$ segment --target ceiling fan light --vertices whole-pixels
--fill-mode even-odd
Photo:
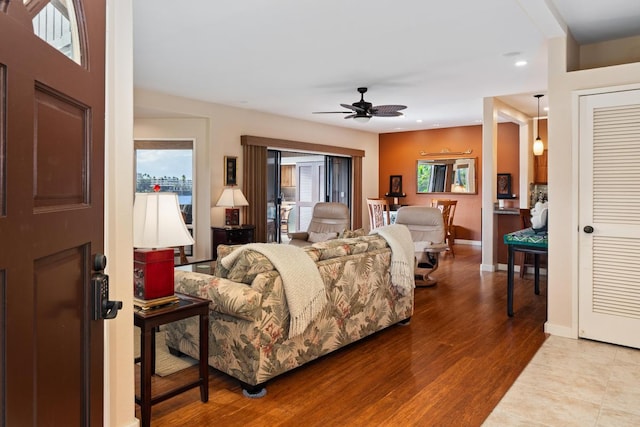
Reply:
[[[359,115],[352,118],[356,121],[362,123],[367,123],[370,119],[372,117],[365,115]]]
[[[538,136],[534,142],[533,147],[533,154],[537,156],[542,155],[544,152],[544,145],[542,139]]]

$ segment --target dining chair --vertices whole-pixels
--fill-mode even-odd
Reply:
[[[282,234],[288,234],[289,230],[288,229],[289,218],[290,214],[293,209],[293,206],[288,205],[286,206],[281,206],[280,211],[281,235]]]
[[[451,253],[451,255],[455,257],[453,246],[455,239],[455,227],[453,223],[458,200],[440,199],[432,199],[431,206],[433,207],[437,207],[442,213],[445,226],[445,240],[448,247],[447,251]]]
[[[390,224],[390,220],[389,205],[386,199],[380,198],[367,198],[368,212],[369,213],[370,229],[371,230]]]

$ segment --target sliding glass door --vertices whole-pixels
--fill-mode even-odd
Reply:
[[[351,203],[351,158],[318,154],[268,150],[267,155],[267,242],[284,242],[288,241],[287,233],[298,230],[307,230],[315,204],[322,201],[330,201],[343,203],[350,207]]]

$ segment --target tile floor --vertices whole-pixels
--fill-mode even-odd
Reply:
[[[640,350],[633,349],[586,340],[575,340],[554,336],[550,336],[484,423],[483,427],[506,426],[613,426],[617,427],[640,426]]]

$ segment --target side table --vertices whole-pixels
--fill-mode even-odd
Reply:
[[[134,325],[141,329],[141,355],[139,359],[141,372],[140,379],[140,397],[136,397],[135,402],[141,406],[141,426],[146,427],[150,426],[151,406],[195,387],[200,387],[201,402],[208,402],[208,349],[209,301],[188,295],[176,293],[179,299],[177,303],[144,311],[136,309],[134,311]],[[155,371],[155,331],[158,326],[193,316],[199,316],[199,337],[200,341],[199,358],[199,376],[197,380],[154,397],[151,396],[151,378]]]
[[[212,231],[212,258],[217,260],[217,248],[219,244],[231,245],[253,243],[255,240],[255,226],[253,225],[245,224],[240,226],[220,227],[211,227]]]
[[[535,233],[532,228],[528,228],[503,235],[503,241],[508,247],[507,291],[507,313],[509,317],[513,316],[514,272],[514,255],[516,251],[534,254],[534,291],[536,295],[540,294],[539,282],[540,280],[540,255],[548,253],[548,236],[547,232],[540,234]]]

